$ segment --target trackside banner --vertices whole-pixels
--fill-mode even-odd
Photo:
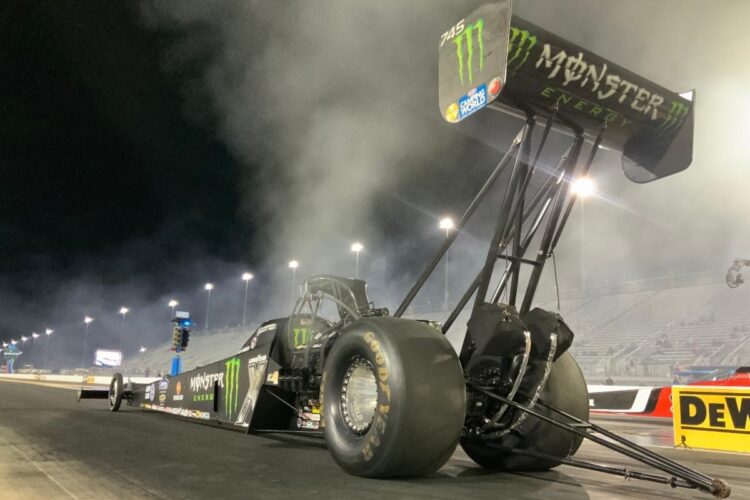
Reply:
[[[672,386],[674,440],[675,445],[685,445],[690,447],[739,452],[750,452],[750,387],[720,387]]]

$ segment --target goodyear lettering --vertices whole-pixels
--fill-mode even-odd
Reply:
[[[387,420],[390,410],[391,394],[390,387],[388,383],[389,375],[386,359],[381,349],[381,343],[375,339],[374,332],[366,332],[363,337],[374,357],[375,361],[375,369],[379,390],[379,398],[372,426],[373,431],[362,450],[363,457],[365,461],[370,461],[374,456],[374,452],[381,444],[384,433],[387,427]]]

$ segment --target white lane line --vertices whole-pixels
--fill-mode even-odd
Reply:
[[[47,477],[51,481],[66,493],[72,498],[77,500],[80,498],[66,488],[52,476],[44,470],[33,460],[29,456],[16,446],[1,435],[0,434],[0,438],[3,441],[35,467],[39,471]]]

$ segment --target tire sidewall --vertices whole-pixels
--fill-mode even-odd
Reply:
[[[109,400],[110,404],[110,411],[115,412],[119,410],[122,401],[124,388],[123,383],[123,376],[119,373],[115,373],[110,383],[110,389],[109,387],[110,396]],[[114,389],[114,396],[112,393]]]
[[[352,331],[348,331],[337,340],[327,359],[322,393],[323,403],[324,436],[329,448],[335,448],[337,452],[334,457],[341,467],[354,474],[362,475],[362,471],[377,471],[386,468],[387,451],[393,449],[404,409],[403,400],[406,396],[405,377],[398,351],[387,335],[377,328],[369,328],[365,324],[356,326]],[[377,403],[373,420],[369,429],[359,437],[348,428],[343,418],[340,400],[343,381],[346,371],[356,357],[360,357],[368,361],[373,367],[377,385]]]

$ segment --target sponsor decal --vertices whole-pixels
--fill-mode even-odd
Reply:
[[[297,418],[297,428],[305,430],[318,430],[320,427],[320,421],[307,420],[303,418]]]
[[[146,403],[142,403],[141,407],[145,409],[187,417],[206,420],[210,420],[210,412],[203,412],[195,410],[191,410],[180,408],[175,408],[163,406],[159,406],[153,405]]]
[[[167,390],[169,385],[169,381],[167,379],[163,379],[159,381],[159,391],[165,391]]]
[[[502,87],[502,83],[501,78],[497,77],[492,79],[488,87],[488,91],[490,99],[494,99],[500,92]]]
[[[311,334],[310,330],[305,327],[294,327],[293,330],[293,345],[295,349],[299,349],[306,348],[310,338]]]
[[[206,393],[194,394],[191,399],[195,402],[209,401],[213,401],[214,400],[214,396],[213,392],[209,393]]]
[[[537,37],[526,30],[522,30],[515,27],[511,27],[508,49],[508,57],[507,68],[514,73],[523,66],[528,59],[532,49],[537,43]]]
[[[462,20],[450,30],[444,34],[441,43],[441,47],[447,39],[452,39],[455,48],[458,67],[459,80],[463,86],[467,80],[468,84],[473,84],[475,66],[481,72],[483,68],[484,60],[484,55],[483,32],[484,22],[482,18],[475,20],[474,24],[465,24],[465,20]],[[476,61],[474,58],[475,52],[478,52]]]
[[[546,77],[550,80],[557,80],[564,87],[576,85],[593,93],[599,101],[617,100],[620,104],[629,102],[630,108],[647,116],[652,120],[658,120],[658,108],[664,101],[664,97],[643,87],[641,87],[610,71],[605,62],[598,66],[585,60],[582,52],[575,54],[567,54],[564,49],[559,49],[555,54],[550,43],[544,43],[535,67],[549,70]]]
[[[370,350],[374,356],[376,375],[379,391],[376,411],[371,428],[375,431],[370,433],[368,440],[362,450],[364,460],[369,461],[374,457],[374,450],[381,445],[388,420],[390,409],[391,396],[389,382],[389,372],[386,359],[380,348],[380,343],[375,337],[374,332],[366,332],[363,337],[364,341],[368,344]]]
[[[179,395],[181,394],[182,390],[181,382],[179,380],[176,385],[175,390],[176,394]]]
[[[675,126],[683,120],[689,113],[689,108],[684,103],[677,101],[672,101],[670,110],[667,116],[664,121],[659,127],[660,129],[667,130]]]
[[[160,404],[163,404],[166,400],[166,395],[165,393],[161,393],[158,399]]]
[[[266,383],[275,384],[273,385],[278,385],[279,373],[278,369],[275,372],[269,373],[266,379]]]
[[[193,392],[203,392],[213,388],[213,383],[218,383],[220,389],[224,387],[224,372],[214,373],[204,373],[206,372],[193,376],[190,380],[190,390]]]
[[[447,108],[445,113],[445,117],[448,122],[454,123],[458,121],[459,108],[457,103],[451,103]]]
[[[180,394],[175,394],[177,395],[173,395],[172,398],[173,401],[182,401],[184,396]]]
[[[155,389],[153,384],[146,386],[145,393],[145,399],[149,401],[153,401],[154,397]]]
[[[486,106],[488,102],[487,89],[485,84],[473,89],[467,94],[458,100],[459,116],[462,119],[471,114]]]
[[[730,387],[726,386],[712,387],[686,386],[672,386],[674,421],[674,445],[685,445],[696,448],[704,448],[740,452],[750,452],[750,387]]]
[[[262,334],[276,329],[277,325],[276,323],[273,323],[266,325],[258,329],[257,334]]]
[[[226,384],[224,396],[225,412],[229,420],[231,420],[232,416],[237,409],[238,390],[239,381],[240,359],[236,357],[228,360],[225,364],[225,376]]]
[[[260,388],[265,378],[265,374],[268,361],[267,355],[258,355],[248,360],[248,389],[238,416],[235,423],[244,425],[249,415],[251,415],[257,401]]]

